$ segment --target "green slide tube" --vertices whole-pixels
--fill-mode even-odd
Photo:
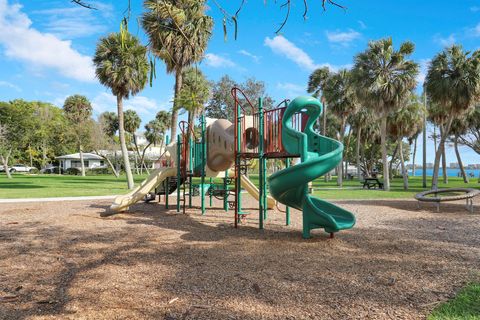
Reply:
[[[279,202],[302,211],[303,215],[303,238],[309,238],[311,229],[322,228],[327,232],[332,234],[341,230],[353,228],[355,221],[355,216],[350,212],[342,208],[308,194],[308,183],[329,172],[339,164],[342,158],[343,144],[333,139],[320,135],[314,131],[313,126],[322,112],[322,105],[316,98],[304,96],[294,99],[288,106],[283,116],[282,123],[282,141],[285,149],[288,153],[301,155],[301,162],[295,165],[274,173],[268,179],[271,195]],[[303,133],[292,127],[292,118],[299,112],[308,114],[308,119]]]

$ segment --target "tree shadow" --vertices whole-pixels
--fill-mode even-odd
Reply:
[[[275,213],[271,213],[267,230],[259,231],[254,225],[256,219],[251,217],[238,229],[232,229],[233,217],[218,210],[207,211],[205,217],[192,210],[188,215],[178,214],[157,204],[140,204],[133,206],[131,212],[101,219],[98,215],[109,205],[97,203],[84,205],[87,210],[69,213],[60,208],[58,216],[40,216],[16,225],[0,224],[0,281],[8,292],[14,293],[17,286],[23,283],[18,302],[2,303],[0,318],[25,319],[34,316],[102,318],[236,319],[275,319],[288,317],[325,319],[390,317],[419,318],[428,311],[432,302],[449,297],[480,264],[479,241],[468,237],[478,230],[478,225],[459,222],[454,228],[455,237],[446,237],[444,230],[429,228],[434,223],[440,225],[446,222],[435,216],[421,222],[421,229],[416,220],[390,219],[379,225],[364,226],[340,233],[336,239],[328,240],[324,237],[303,241],[298,223],[291,228],[282,227]]]
[[[0,189],[39,189],[44,188],[46,187],[41,185],[25,182],[19,182],[11,181],[9,182],[0,182]]]

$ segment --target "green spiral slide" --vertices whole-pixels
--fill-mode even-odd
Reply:
[[[279,202],[302,211],[303,215],[303,238],[310,238],[310,229],[323,228],[327,232],[332,234],[341,230],[352,228],[355,223],[355,216],[350,212],[333,204],[314,197],[308,193],[308,182],[313,180],[327,173],[337,166],[342,159],[343,143],[318,134],[312,128],[322,111],[322,105],[318,100],[312,97],[298,97],[291,102],[286,109],[282,121],[282,139],[285,150],[290,153],[300,155],[301,162],[293,166],[274,173],[268,178],[271,195]],[[292,128],[292,118],[299,112],[307,114],[308,119],[303,133]]]

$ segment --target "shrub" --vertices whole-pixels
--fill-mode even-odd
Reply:
[[[71,167],[71,168],[66,169],[65,174],[68,175],[81,175],[81,169],[77,168],[75,168]]]

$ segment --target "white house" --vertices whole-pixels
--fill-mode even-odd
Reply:
[[[81,168],[80,153],[75,153],[73,154],[66,155],[55,157],[60,163],[60,167],[65,170],[72,168]],[[84,164],[85,168],[105,168],[106,166],[105,160],[101,156],[91,153],[83,153]]]

